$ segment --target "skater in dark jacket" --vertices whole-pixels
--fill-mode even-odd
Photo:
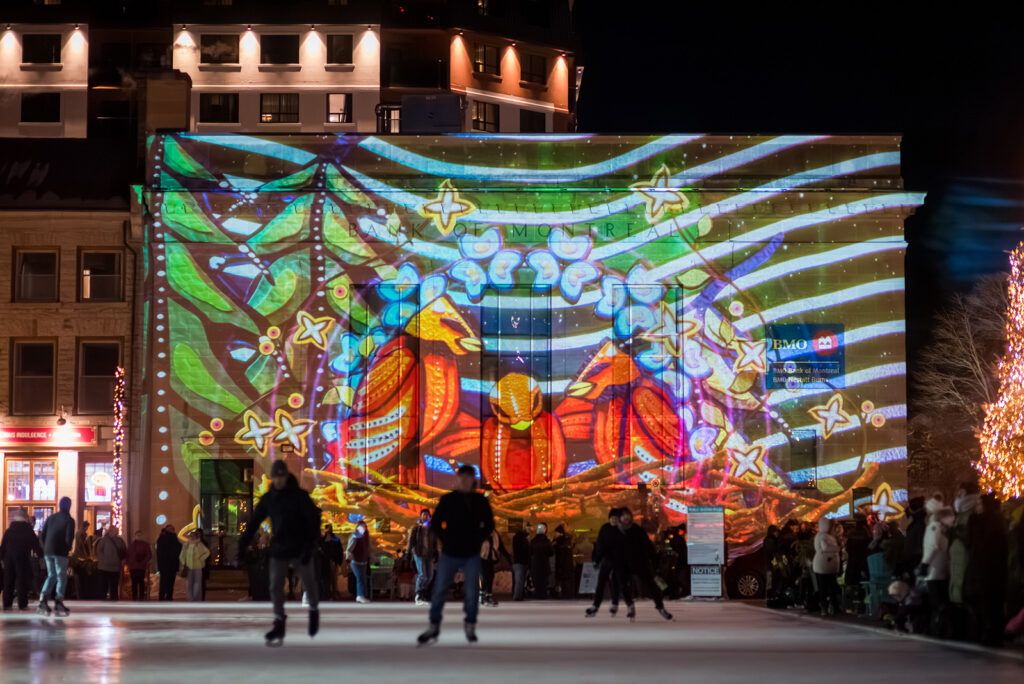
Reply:
[[[319,626],[318,597],[316,575],[312,555],[319,538],[320,526],[320,512],[306,491],[300,488],[297,479],[289,472],[285,461],[277,460],[271,467],[271,487],[260,499],[239,542],[239,559],[243,558],[260,525],[269,517],[271,524],[270,561],[269,574],[274,616],[274,627],[266,635],[268,645],[280,645],[285,634],[284,586],[289,568],[293,568],[302,581],[309,605],[309,619],[308,632],[311,637],[317,633]]]
[[[655,554],[655,550],[646,532],[638,526],[633,524],[633,517],[629,508],[624,507],[620,510],[619,527],[624,536],[625,562],[628,575],[637,577],[652,599],[660,615],[667,620],[671,620],[672,616],[664,607],[662,592],[654,580],[653,569],[653,561]],[[627,617],[631,620],[635,618],[635,607],[627,593],[626,599],[628,608]],[[625,578],[621,584],[625,585],[629,580]]]
[[[44,554],[47,576],[40,593],[40,600],[37,613],[50,616],[51,610],[47,602],[48,597],[54,597],[55,603],[54,610],[58,616],[67,616],[69,611],[63,602],[66,588],[68,561],[75,535],[75,522],[70,515],[71,499],[63,496],[58,505],[58,512],[47,519],[40,536]]]
[[[10,611],[17,593],[18,609],[25,611],[28,606],[28,595],[32,580],[32,552],[41,558],[45,554],[24,509],[17,508],[9,511],[10,523],[0,542],[0,559],[2,559],[4,584],[2,600],[3,610]]]
[[[173,597],[175,580],[180,566],[180,556],[182,545],[177,536],[173,525],[168,524],[162,530],[156,544],[156,551],[157,567],[160,579],[158,598],[162,601],[172,601]]]
[[[420,645],[432,644],[438,638],[444,602],[457,572],[461,569],[464,576],[464,629],[467,640],[471,643],[478,641],[475,630],[479,608],[479,595],[482,545],[494,529],[493,513],[486,497],[476,491],[475,469],[469,465],[462,465],[457,472],[458,488],[442,496],[432,518],[431,525],[441,544],[441,553],[432,596],[430,611],[430,626],[417,638]]]
[[[537,526],[537,533],[530,542],[531,574],[534,585],[534,597],[542,600],[547,599],[550,579],[551,559],[554,554],[554,547],[547,535],[547,526],[542,523]]]
[[[585,611],[586,617],[592,617],[596,615],[603,600],[606,586],[610,587],[611,597],[610,613],[614,616],[617,612],[621,590],[629,591],[628,582],[624,587],[622,581],[625,576],[625,537],[618,526],[620,509],[612,507],[608,514],[608,521],[600,528],[591,558],[599,570],[595,589],[593,605]],[[632,599],[627,592],[627,604],[632,604]]]

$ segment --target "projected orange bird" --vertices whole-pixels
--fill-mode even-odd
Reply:
[[[673,466],[685,460],[687,450],[684,427],[670,397],[657,385],[643,374],[642,370],[626,352],[608,341],[583,368],[574,382],[570,383],[565,391],[566,397],[555,410],[569,439],[592,440],[598,463],[606,463],[626,455],[636,462],[647,463],[668,459],[673,463],[664,471],[671,474],[677,469]],[[635,476],[624,480],[631,484],[637,481]],[[622,474],[628,466],[622,465],[618,469]]]
[[[390,341],[373,355],[366,375],[355,390],[351,414],[339,427],[338,439],[327,447],[335,457],[326,470],[353,476],[368,468],[387,474],[397,455],[414,441],[426,443],[440,435],[450,424],[458,411],[459,399],[459,380],[455,358],[481,349],[481,341],[447,298],[442,296],[429,304],[411,318],[400,336]]]

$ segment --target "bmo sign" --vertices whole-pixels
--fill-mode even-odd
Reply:
[[[782,324],[767,326],[765,331],[767,357],[766,388],[771,389],[787,389],[842,388],[845,374],[845,361],[843,335],[844,329],[843,324]]]

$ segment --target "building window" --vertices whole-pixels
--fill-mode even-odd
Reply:
[[[53,302],[58,300],[58,254],[56,250],[17,250],[15,259],[16,263],[15,285],[14,289],[15,295],[14,300],[18,302]]]
[[[114,466],[112,462],[102,461],[84,463],[83,474],[83,499],[86,504],[97,504],[110,503],[112,499],[112,493],[114,478]]]
[[[12,378],[10,403],[13,415],[52,415],[54,411],[54,376],[55,360],[54,356],[55,346],[53,342],[41,342],[15,341],[13,345],[12,362]]]
[[[263,93],[261,97],[261,123],[297,123],[299,119],[299,97],[297,93]]]
[[[41,64],[56,64],[61,62],[61,48],[62,36],[58,34],[23,34],[22,39],[22,63]]]
[[[295,34],[265,34],[260,37],[261,64],[299,64],[299,36]]]
[[[28,123],[49,123],[61,121],[61,97],[59,92],[23,92],[21,96],[21,122]]]
[[[85,301],[122,301],[122,253],[118,251],[90,251],[82,251],[80,258],[80,300]]]
[[[238,123],[238,109],[239,95],[235,93],[200,93],[199,100],[199,123]]]
[[[327,95],[327,123],[352,123],[352,93],[332,93]]]
[[[499,108],[497,104],[488,102],[474,101],[473,106],[473,113],[472,126],[473,130],[487,132],[499,132]]]
[[[115,371],[120,363],[120,345],[117,341],[80,342],[78,364],[78,392],[76,410],[77,414],[111,414],[112,410]]]
[[[37,533],[41,531],[45,519],[55,512],[56,506],[57,462],[55,458],[17,458],[9,456],[5,460],[6,499],[5,514],[8,522],[15,508],[24,508],[28,513]]]
[[[327,37],[327,64],[353,64],[353,36],[350,34],[329,34]]]
[[[476,0],[477,11],[480,16],[486,16],[490,14],[490,4],[489,0]]]
[[[546,116],[544,112],[520,109],[520,132],[525,133],[542,133],[546,132]]]
[[[522,65],[522,80],[533,83],[542,84],[546,84],[547,80],[547,61],[544,56],[536,55],[527,55]]]
[[[200,62],[210,64],[239,64],[239,36],[235,34],[202,34],[200,40]]]
[[[494,46],[482,44],[476,44],[474,48],[474,71],[478,73],[482,73],[494,75],[500,75],[500,69],[498,48]]]

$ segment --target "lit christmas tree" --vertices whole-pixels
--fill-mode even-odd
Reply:
[[[1024,243],[1020,243],[1010,256],[1010,273],[1008,289],[1009,304],[1006,327],[1006,352],[999,364],[1000,389],[998,399],[993,403],[985,406],[985,417],[980,436],[981,458],[974,465],[980,476],[980,485],[993,491],[1002,498],[1015,498],[1024,494],[1024,271]]]

